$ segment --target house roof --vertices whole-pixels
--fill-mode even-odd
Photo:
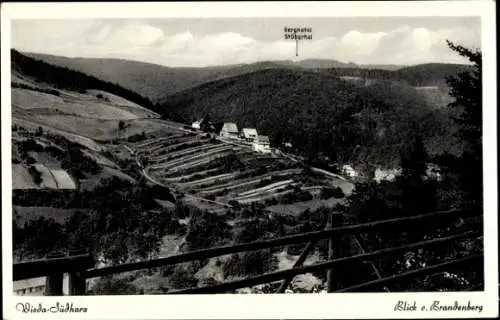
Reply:
[[[224,123],[224,125],[222,129],[224,131],[232,133],[238,133],[238,130],[236,124],[231,122],[226,122],[228,123]]]
[[[257,134],[257,130],[254,128],[243,128],[242,131],[242,133],[245,138],[251,137],[255,137],[259,134]]]
[[[44,286],[46,285],[46,277],[40,277],[38,278],[33,278],[16,281],[13,282],[14,291],[33,287]]]
[[[257,142],[260,144],[269,144],[270,142],[269,137],[267,136],[258,136],[257,138]]]

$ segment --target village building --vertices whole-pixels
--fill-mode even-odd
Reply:
[[[237,140],[239,132],[236,124],[231,122],[227,122],[226,124],[225,122],[220,132],[220,136],[223,137],[232,138],[236,138]]]
[[[292,148],[292,146],[291,142],[284,142],[283,145],[285,148]]]
[[[374,176],[374,180],[378,182],[385,181],[393,181],[395,180],[397,176],[401,174],[401,169],[385,169],[377,168],[375,171]]]
[[[427,164],[426,173],[426,179],[433,179],[439,181],[443,180],[442,179],[441,171],[440,167],[434,164],[430,163]]]
[[[252,146],[254,151],[265,153],[270,153],[271,151],[270,145],[270,141],[268,136],[258,136],[256,140],[254,142]]]
[[[42,296],[45,294],[46,284],[46,277],[40,277],[38,278],[33,278],[16,281],[13,282],[13,289],[15,295],[30,296]]]
[[[195,130],[200,130],[201,126],[200,127],[201,121],[196,121],[192,123],[192,128],[197,129]]]
[[[258,135],[257,130],[254,128],[243,128],[241,132],[240,137],[244,139],[245,141],[249,142],[253,142],[257,139]]]
[[[359,175],[358,173],[352,166],[348,165],[343,165],[342,168],[342,173],[347,176],[353,178],[358,176]]]

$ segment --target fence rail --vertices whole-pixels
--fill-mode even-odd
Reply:
[[[170,292],[175,294],[196,293],[218,293],[236,289],[255,286],[256,285],[278,281],[286,277],[295,276],[301,274],[310,273],[327,270],[339,264],[356,261],[364,261],[376,257],[399,253],[403,251],[431,246],[441,244],[462,238],[478,236],[482,233],[479,232],[469,231],[460,234],[442,238],[418,242],[413,244],[379,250],[363,254],[340,258],[330,261],[307,266],[294,268],[275,272],[235,281],[211,286],[181,290]]]
[[[352,262],[366,261],[371,263],[371,259],[395,254],[413,249],[440,245],[466,238],[481,237],[482,233],[478,231],[467,231],[462,233],[400,246],[376,250],[368,253],[362,249],[361,253],[347,257],[340,257],[338,244],[341,236],[350,235],[356,236],[362,233],[373,232],[411,225],[413,223],[431,220],[433,225],[449,217],[464,217],[478,212],[478,210],[469,209],[465,210],[450,210],[417,215],[413,216],[337,227],[331,227],[341,222],[341,219],[334,219],[335,214],[331,216],[325,230],[311,232],[254,242],[194,251],[173,256],[101,268],[93,268],[95,262],[91,256],[87,254],[28,262],[16,263],[13,267],[13,281],[43,276],[47,276],[46,295],[62,295],[62,284],[63,274],[69,274],[69,295],[84,295],[86,291],[86,279],[100,277],[120,273],[153,268],[198,260],[202,260],[224,255],[303,243],[308,243],[292,268],[251,277],[239,280],[198,288],[191,288],[169,292],[169,294],[205,293],[225,292],[241,288],[250,287],[261,284],[282,281],[277,292],[284,292],[296,275],[314,272],[327,271],[328,276],[327,286],[329,292],[333,292],[333,282],[334,268],[341,264]],[[395,281],[428,274],[467,263],[483,257],[481,253],[412,271],[383,278],[377,271],[377,279],[372,281],[335,291],[336,292],[345,292],[382,286],[387,292],[386,285]],[[318,241],[324,239],[328,239],[328,261],[312,265],[302,266],[305,260]]]
[[[198,260],[202,260],[219,256],[236,253],[257,250],[302,243],[315,240],[320,240],[334,236],[340,236],[348,234],[353,234],[370,231],[381,230],[410,224],[416,221],[421,221],[447,217],[452,215],[459,216],[472,214],[478,211],[470,210],[449,210],[413,216],[366,223],[333,228],[320,231],[311,232],[254,242],[194,251],[169,257],[162,258],[101,268],[92,269],[85,272],[85,277],[88,278],[98,277],[131,271],[153,268]]]

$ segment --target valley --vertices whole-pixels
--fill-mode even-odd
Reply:
[[[154,66],[127,61],[74,59],[41,55],[26,55],[12,50],[12,144],[14,261],[41,259],[56,251],[87,250],[96,258],[99,267],[135,262],[222,246],[246,243],[302,233],[323,230],[332,211],[345,213],[344,224],[372,221],[363,216],[365,208],[381,206],[380,212],[398,212],[398,205],[383,207],[378,199],[365,198],[359,189],[392,187],[387,180],[399,182],[402,152],[415,137],[421,138],[430,163],[443,154],[461,155],[462,145],[454,137],[457,129],[451,123],[446,105],[450,100],[442,78],[459,71],[448,66],[415,67],[378,69],[313,60],[294,65],[284,61],[191,70],[187,69],[151,70]],[[89,281],[89,292],[98,292],[105,281],[125,280],[122,290],[162,295],[171,290],[242,279],[248,276],[286,269],[293,265],[304,246],[295,245],[191,262]],[[292,282],[293,292],[317,292],[325,288],[325,273],[318,272],[298,276]],[[328,249],[323,242],[318,242],[306,260],[307,264],[327,261]],[[350,265],[372,281],[377,274],[362,263]],[[364,251],[349,238],[340,244],[355,253]],[[244,137],[245,130],[225,132],[232,124],[256,133],[254,138]],[[254,287],[252,292],[266,292],[276,287],[276,283]],[[379,172],[397,172],[388,178]],[[347,287],[352,279],[339,281]],[[400,196],[391,194],[388,202]]]

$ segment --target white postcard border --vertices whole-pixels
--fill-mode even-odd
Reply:
[[[386,318],[454,318],[493,317],[498,316],[498,237],[497,225],[496,92],[495,6],[493,1],[441,1],[415,2],[309,2],[279,3],[275,2],[211,3],[14,3],[2,4],[2,48],[1,52],[2,64],[2,164],[2,238],[4,319],[52,319],[59,318],[92,319],[225,319],[244,318],[248,319],[275,318],[287,319]],[[485,250],[485,292],[447,293],[379,293],[251,295],[200,295],[111,296],[59,297],[17,297],[12,294],[12,217],[11,166],[10,49],[10,19],[34,19],[57,18],[79,19],[88,18],[123,18],[238,17],[306,17],[389,16],[482,16],[483,88],[484,113],[483,117],[484,135],[484,150],[485,226],[484,230]],[[416,301],[418,305],[428,306],[438,299],[443,304],[455,302],[479,304],[485,307],[481,313],[416,311],[412,312],[393,312],[397,300]],[[42,303],[47,306],[59,303],[71,302],[76,306],[88,307],[88,313],[66,314],[55,313],[37,314],[25,314],[15,309],[18,302]]]

